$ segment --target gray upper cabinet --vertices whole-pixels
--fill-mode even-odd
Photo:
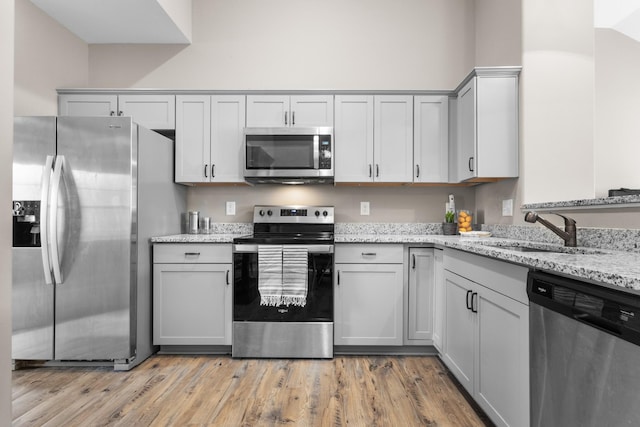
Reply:
[[[333,127],[333,95],[247,95],[247,127]]]
[[[175,96],[164,94],[61,94],[58,99],[58,107],[59,115],[66,116],[131,116],[134,122],[150,129],[167,130],[175,129]]]
[[[245,122],[245,95],[178,95],[176,101],[176,143],[175,166],[175,181],[181,183],[231,183],[244,182],[242,164],[243,159],[242,150],[243,129]]]
[[[449,134],[448,130],[449,122],[449,101],[448,96],[434,96],[414,96],[414,114],[413,127],[414,135],[413,156],[414,162],[413,183],[447,183],[448,179]]]
[[[454,182],[480,182],[500,178],[512,178],[518,176],[518,78],[517,71],[507,72],[476,71],[474,76],[457,92],[457,136],[455,140],[456,166]]]
[[[373,182],[373,154],[374,110],[373,95],[335,95],[335,126],[334,130],[335,176],[335,182]]]
[[[413,144],[413,95],[342,95],[336,97],[336,117],[335,136],[336,166],[335,181],[344,183],[353,182],[412,182]]]

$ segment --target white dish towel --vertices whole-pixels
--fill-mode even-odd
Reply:
[[[293,305],[304,307],[306,303],[308,288],[308,249],[298,246],[258,245],[258,289],[261,297],[260,304],[267,306]]]
[[[308,249],[298,246],[283,246],[283,254],[282,258],[283,270],[282,298],[281,303],[286,306],[292,305],[304,307],[306,303],[308,288]]]
[[[278,245],[258,245],[258,288],[261,299],[260,304],[270,306],[278,306],[282,297],[282,284],[283,280],[282,267],[282,246]]]

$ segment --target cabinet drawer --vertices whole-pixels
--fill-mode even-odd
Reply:
[[[396,244],[340,244],[335,246],[335,263],[373,263],[377,264],[384,263],[403,263],[403,246]]]
[[[444,268],[456,274],[466,278],[481,285],[522,303],[528,306],[529,300],[526,291],[528,268],[518,265],[462,251],[446,248],[444,255]]]
[[[230,244],[176,244],[172,243],[170,244],[155,244],[153,250],[153,263],[232,263],[232,249]]]

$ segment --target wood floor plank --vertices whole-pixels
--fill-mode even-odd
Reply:
[[[234,426],[398,426],[487,426],[484,416],[478,414],[462,394],[446,369],[437,358],[420,356],[391,357],[383,356],[360,356],[338,357],[331,360],[247,359],[234,359],[224,356],[179,356],[155,355],[130,372],[116,372],[103,368],[68,368],[60,367],[32,368],[13,371],[13,426]]]

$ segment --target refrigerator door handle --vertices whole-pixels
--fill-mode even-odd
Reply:
[[[53,269],[54,277],[56,284],[63,284],[63,279],[59,257],[57,233],[57,221],[58,203],[60,188],[62,177],[62,173],[64,166],[64,156],[58,155],[56,158],[53,175],[51,203],[51,212],[50,216],[51,222],[51,261]]]
[[[52,278],[50,258],[49,229],[49,205],[50,185],[53,166],[54,156],[47,155],[46,158],[43,174],[41,189],[41,207],[40,211],[41,243],[41,247],[42,263],[44,272],[45,282],[48,286],[53,283]]]

